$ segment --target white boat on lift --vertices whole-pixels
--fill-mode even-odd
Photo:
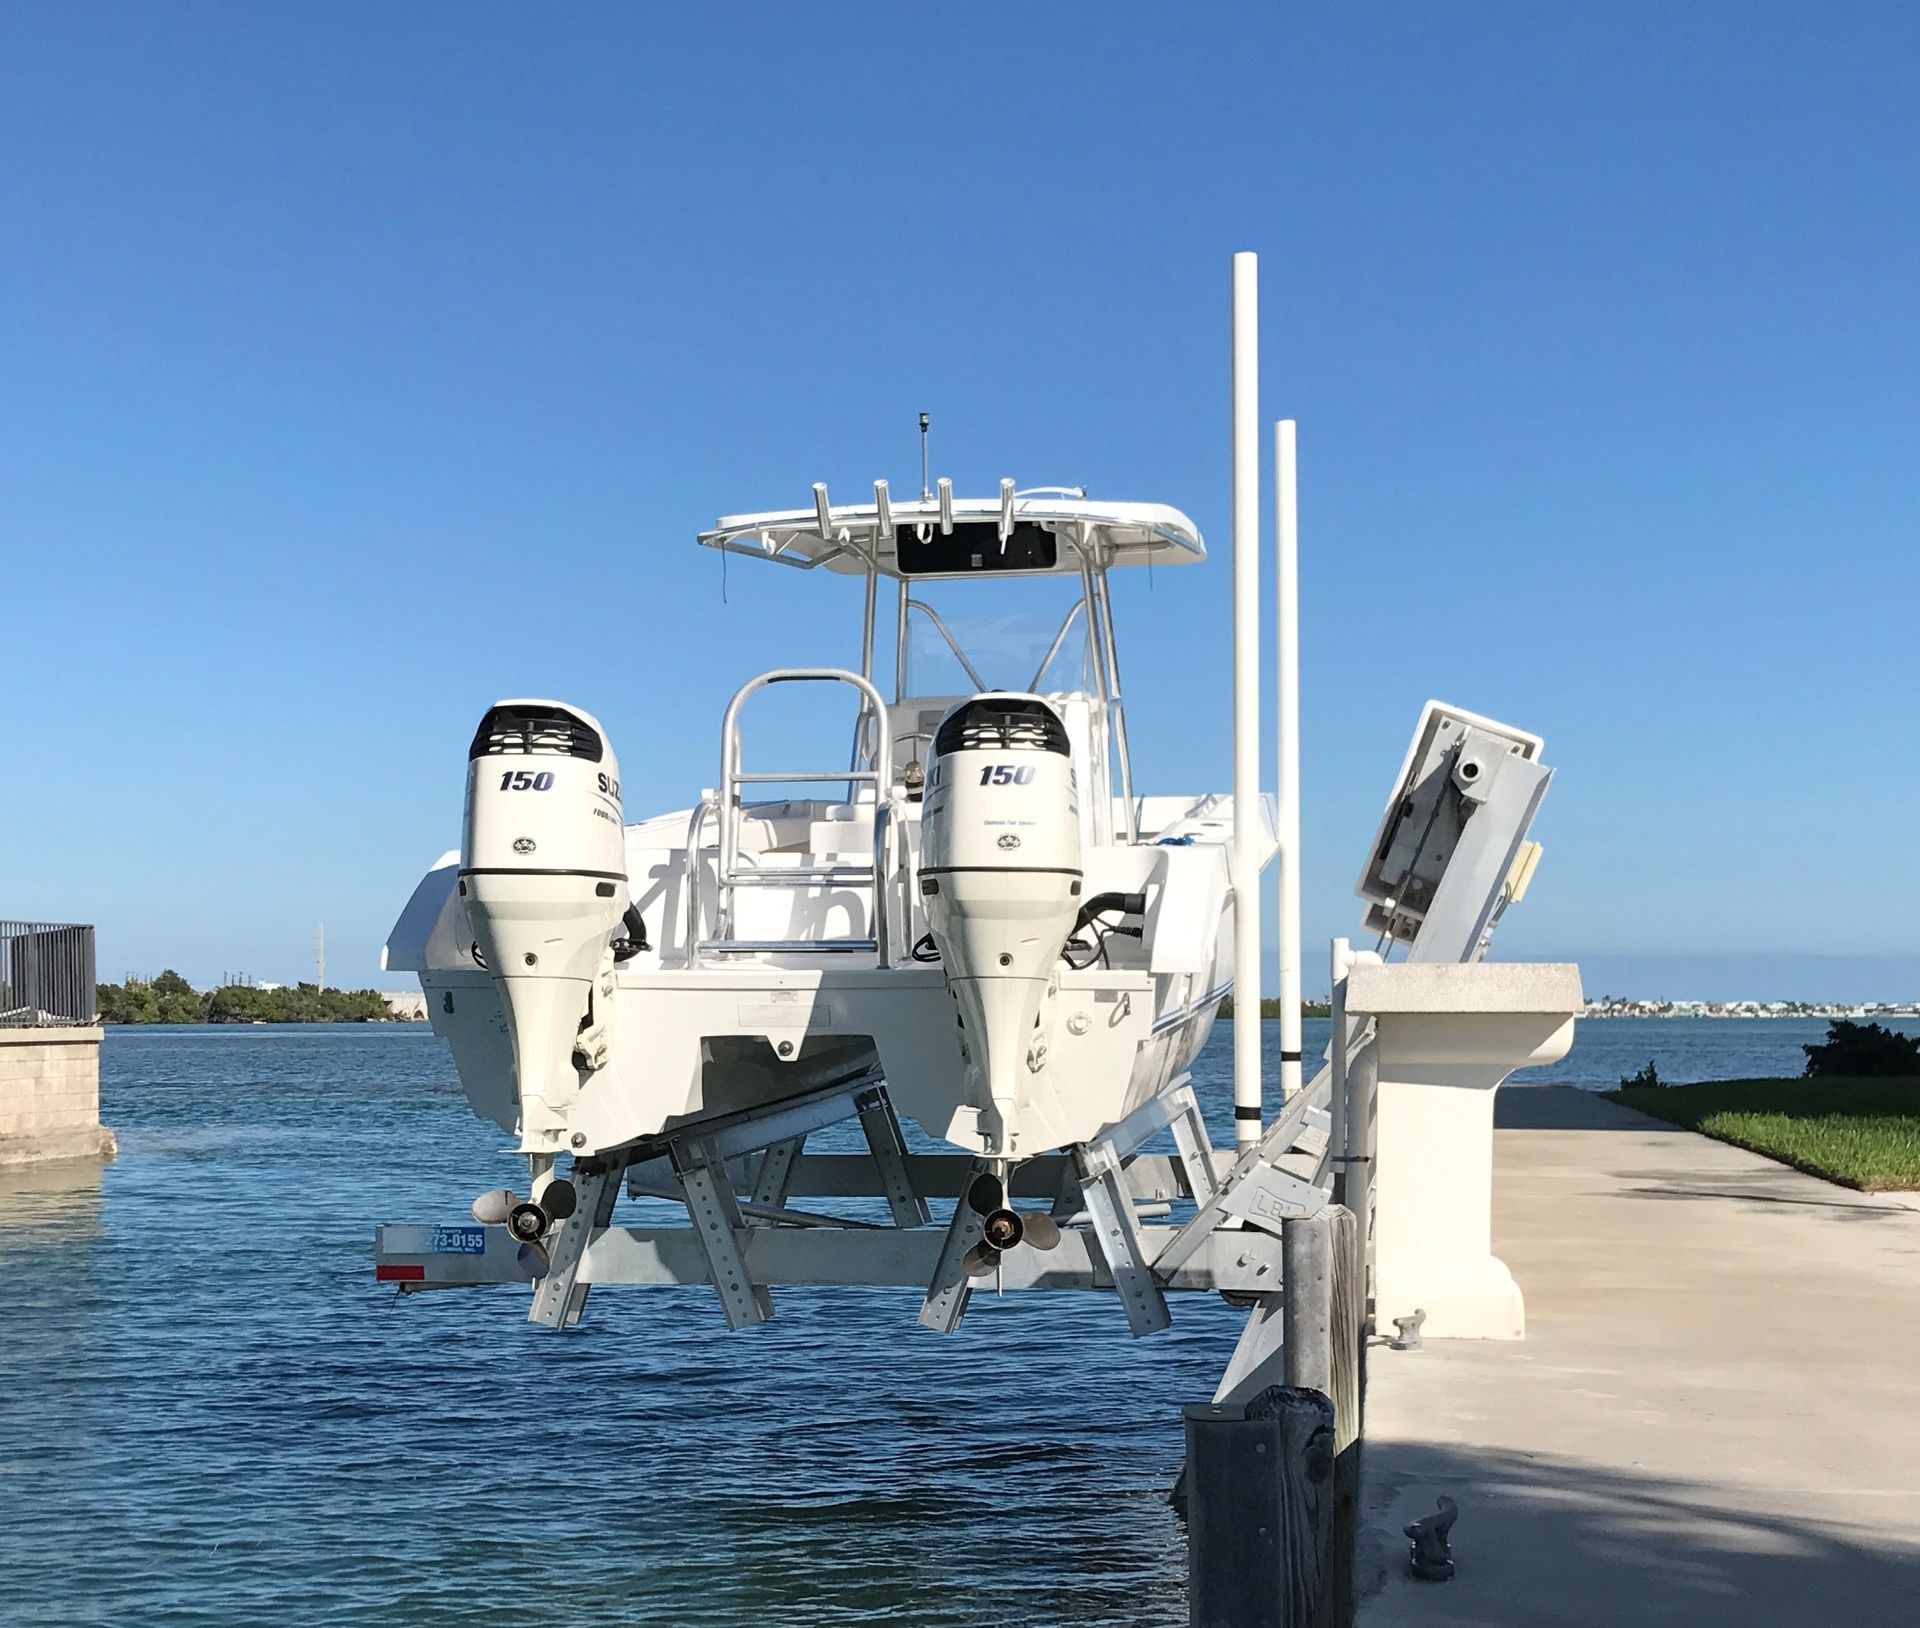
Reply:
[[[474,1111],[517,1137],[539,1188],[559,1155],[604,1160],[667,1132],[858,1079],[882,1080],[892,1105],[933,1135],[1002,1169],[1050,1151],[1092,1142],[1182,1078],[1234,979],[1234,807],[1227,792],[1136,796],[1108,578],[1114,568],[1201,563],[1203,538],[1181,511],[1052,488],[957,500],[946,480],[914,501],[896,501],[879,481],[870,502],[840,507],[817,485],[810,508],[724,517],[699,543],[770,563],[856,578],[864,599],[858,662],[845,668],[771,668],[741,684],[718,719],[719,784],[694,803],[622,824],[620,772],[591,715],[554,701],[504,701],[489,711],[471,748],[466,841],[422,879],[387,943],[385,967],[417,973]],[[1038,665],[998,691],[940,613],[941,592],[1046,588],[1066,607]],[[848,707],[855,741],[843,765],[808,767],[743,751],[756,699],[774,685],[806,685]],[[968,688],[916,686],[915,639],[927,639]],[[884,691],[876,662],[883,580],[893,582],[890,681]],[[625,792],[659,789],[629,771]]]
[[[760,671],[737,689],[719,717],[718,784],[689,805],[626,824],[621,768],[592,715],[557,700],[502,700],[487,711],[469,749],[464,840],[422,880],[392,933],[385,965],[417,973],[475,1111],[513,1135],[531,1184],[480,1194],[469,1225],[386,1224],[375,1230],[375,1278],[405,1291],[530,1282],[530,1322],[573,1327],[594,1284],[708,1284],[735,1330],[766,1321],[778,1285],[893,1285],[919,1289],[921,1325],[952,1332],[976,1285],[1111,1291],[1135,1337],[1168,1327],[1174,1291],[1244,1296],[1250,1317],[1219,1395],[1253,1394],[1278,1374],[1286,1225],[1324,1210],[1338,1170],[1363,1243],[1378,1211],[1399,1255],[1381,1268],[1409,1306],[1471,1287],[1462,1326],[1511,1328],[1517,1291],[1486,1249],[1487,1092],[1516,1057],[1546,1061],[1538,1023],[1559,1034],[1567,979],[1528,979],[1495,1002],[1470,972],[1539,859],[1528,833],[1550,778],[1536,735],[1430,702],[1390,795],[1359,886],[1382,950],[1405,946],[1411,992],[1426,1040],[1393,1060],[1395,1102],[1420,1104],[1401,1132],[1397,1211],[1375,1200],[1384,1005],[1342,1011],[1348,970],[1380,958],[1335,942],[1335,1031],[1319,1073],[1300,1082],[1298,1025],[1281,1021],[1283,1100],[1266,1120],[1252,970],[1234,1029],[1234,1152],[1213,1149],[1188,1070],[1259,934],[1257,874],[1276,849],[1274,808],[1260,793],[1254,257],[1234,258],[1233,795],[1138,796],[1135,791],[1108,576],[1116,568],[1204,560],[1199,531],[1179,510],[1051,487],[967,501],[922,476],[918,499],[835,506],[822,485],[802,509],[724,517],[702,545],[861,584],[858,662]],[[1280,750],[1287,844],[1298,860],[1292,425],[1276,431]],[[1280,877],[1282,997],[1297,997],[1297,888],[1291,863]],[[1457,1210],[1444,1271],[1417,1269],[1432,1193]],[[684,1204],[687,1224],[613,1218],[622,1197]],[[1000,606],[1053,599],[1031,639],[1010,638]],[[810,1198],[884,1205],[892,1225],[795,1204]],[[806,1145],[818,1130],[855,1120],[864,1152]],[[908,1150],[899,1113],[960,1151]],[[776,719],[769,690],[821,710]],[[956,615],[972,597],[996,607],[985,627]],[[1187,689],[1183,718],[1227,699]],[[1421,1180],[1425,1144],[1452,1150]]]

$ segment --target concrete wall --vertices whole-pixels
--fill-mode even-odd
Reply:
[[[99,1124],[99,1051],[102,1035],[101,1028],[0,1028],[0,1165],[79,1157],[111,1157],[116,1150],[113,1135]]]

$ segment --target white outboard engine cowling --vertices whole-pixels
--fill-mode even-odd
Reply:
[[[959,705],[944,718],[936,732],[922,815],[923,855],[920,876],[927,921],[958,1011],[972,1092],[988,1157],[1018,1157],[1022,1109],[1046,1064],[1053,988],[1064,944],[1076,922],[1082,883],[1079,813],[1068,735],[1058,714],[1040,696],[988,692]]]
[[[584,1033],[604,1035],[610,983],[611,941],[627,907],[628,892],[618,764],[598,722],[580,710],[545,699],[499,701],[483,717],[470,750],[459,886],[479,954],[498,991],[511,1037],[523,1152],[555,1152],[565,1121],[565,1107],[580,1086],[575,1057]],[[603,1038],[586,1057],[589,1067],[606,1054]]]

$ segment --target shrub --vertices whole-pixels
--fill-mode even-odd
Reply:
[[[1630,1077],[1621,1077],[1620,1089],[1643,1088],[1663,1088],[1668,1083],[1660,1079],[1654,1062],[1650,1060],[1639,1072]]]
[[[1826,1042],[1802,1047],[1807,1056],[1806,1077],[1858,1077],[1920,1076],[1920,1038],[1894,1032],[1876,1023],[1859,1024],[1845,1019],[1830,1022]]]

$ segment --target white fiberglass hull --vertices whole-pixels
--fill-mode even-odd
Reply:
[[[583,1079],[562,1102],[553,1152],[592,1155],[617,1150],[699,1117],[758,1106],[871,1071],[885,1077],[894,1106],[934,1137],[976,1154],[985,1147],[944,972],[905,953],[925,929],[915,915],[893,922],[890,966],[869,957],[791,953],[709,959],[687,953],[704,929],[685,909],[685,886],[707,861],[699,849],[688,866],[689,810],[627,828],[627,856],[635,903],[647,921],[651,947],[617,970],[610,1063]],[[1144,799],[1141,824],[1162,836],[1087,852],[1088,889],[1144,890],[1151,902],[1141,938],[1110,939],[1109,965],[1059,969],[1047,1065],[1032,1083],[1009,1153],[1021,1158],[1096,1138],[1183,1073],[1202,1046],[1234,974],[1229,800]],[[388,966],[419,973],[434,1029],[447,1041],[473,1110],[511,1134],[520,1130],[511,1044],[494,981],[473,957],[451,856],[424,878],[391,936]],[[871,915],[861,888],[798,884],[742,893],[764,920],[735,923],[740,936],[784,941],[863,930]],[[858,826],[859,810],[769,810],[765,865],[817,863],[822,825]],[[796,856],[778,844],[782,814],[814,833]]]

